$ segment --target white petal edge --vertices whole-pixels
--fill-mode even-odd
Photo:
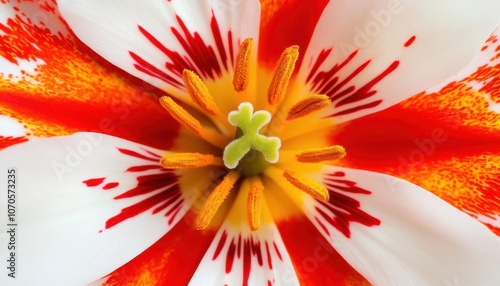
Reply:
[[[318,205],[317,201],[310,199],[305,203],[308,217],[330,243],[358,272],[375,285],[454,285],[455,280],[460,285],[470,285],[485,286],[496,285],[500,279],[500,238],[496,236],[485,226],[426,190],[401,179],[378,173],[337,167],[325,167],[324,173],[344,172],[345,180],[356,182],[358,187],[372,191],[372,194],[348,194],[361,203],[361,209],[382,221],[380,225],[369,227],[356,223],[350,224],[351,238],[346,237],[329,224],[325,224],[329,234],[325,232],[314,217],[316,212],[314,207]]]
[[[185,50],[172,32],[171,28],[181,29],[176,19],[176,15],[182,19],[190,33],[198,33],[202,40],[213,48],[217,54],[217,45],[212,34],[210,27],[212,12],[218,23],[228,56],[231,47],[235,57],[239,46],[238,42],[242,42],[246,37],[252,37],[257,41],[258,37],[260,13],[260,4],[257,0],[237,1],[209,0],[205,1],[189,0],[174,0],[170,1],[154,0],[145,2],[112,0],[106,1],[93,0],[85,1],[67,1],[58,1],[61,13],[72,29],[81,40],[110,62],[131,74],[155,86],[182,98],[183,91],[163,81],[139,71],[134,66],[134,62],[129,53],[129,50],[137,54],[157,68],[165,72],[182,83],[181,77],[170,72],[165,67],[166,58],[165,54],[148,41],[138,28],[138,24],[144,28],[168,49],[175,51],[192,62]],[[227,33],[231,29],[233,42],[228,44]],[[217,55],[220,63],[221,58]]]
[[[15,280],[23,285],[82,285],[91,283],[110,273],[139,254],[169,231],[180,219],[189,208],[190,198],[184,197],[185,201],[174,221],[169,225],[163,213],[153,215],[150,209],[105,230],[105,222],[119,213],[122,209],[149,197],[148,195],[115,200],[113,197],[137,186],[136,174],[124,173],[126,167],[148,164],[153,162],[119,153],[116,147],[142,152],[146,150],[162,155],[161,151],[118,138],[96,133],[79,133],[70,136],[41,139],[34,139],[27,143],[15,145],[0,152],[1,169],[4,174],[0,178],[1,186],[7,186],[7,170],[15,167],[17,188],[15,194],[16,220],[16,262],[17,276]],[[89,188],[82,181],[87,179],[105,177],[107,182],[120,182],[117,187],[104,191],[98,187]],[[0,199],[0,209],[3,214],[1,221],[2,225],[7,226],[7,196],[6,192]],[[6,243],[11,237],[6,237],[0,241],[0,256],[6,259],[10,256]],[[10,285],[11,281],[5,268],[0,279],[1,285]],[[154,170],[140,172],[140,175],[156,174]]]
[[[450,0],[438,1],[389,0],[385,1],[341,0],[330,2],[322,14],[305,55],[300,75],[304,82],[321,50],[334,48],[319,70],[327,70],[342,62],[355,50],[360,49],[353,60],[338,72],[341,81],[369,59],[371,63],[346,86],[354,85],[358,89],[378,75],[395,61],[399,61],[398,68],[373,87],[378,93],[366,99],[333,108],[326,114],[337,113],[379,100],[384,100],[379,105],[334,117],[336,122],[340,123],[358,118],[387,108],[405,99],[445,80],[466,65],[480,49],[483,43],[500,22],[497,12],[500,8],[500,2],[492,0],[479,2],[468,0],[459,2]],[[408,47],[403,46],[412,36],[416,36],[414,42]]]

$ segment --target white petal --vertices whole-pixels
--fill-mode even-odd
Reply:
[[[453,74],[470,61],[499,22],[497,12],[500,8],[500,1],[483,1],[480,5],[475,1],[425,1],[395,0],[383,1],[341,0],[330,2],[322,15],[306,53],[300,73],[314,93],[327,93],[333,100],[332,109],[328,112],[338,123],[350,120],[385,109],[442,81]]]
[[[10,137],[8,136],[16,137],[20,137],[25,135],[26,133],[22,124],[10,117],[6,116],[0,114],[0,137]]]
[[[71,136],[46,139],[34,139],[28,143],[16,145],[0,152],[0,160],[3,174],[0,178],[1,185],[7,190],[7,169],[14,168],[16,175],[15,206],[17,215],[7,223],[7,193],[0,197],[2,218],[1,223],[5,226],[9,223],[17,223],[17,226],[6,226],[16,228],[16,260],[17,280],[24,285],[84,285],[99,279],[138,255],[166,233],[179,221],[194,200],[179,190],[177,176],[159,165],[159,156],[162,152],[114,137],[93,133],[79,133]],[[0,246],[1,258],[9,257],[6,242],[3,238]],[[7,279],[5,267],[0,279]]]
[[[278,230],[274,224],[263,224],[258,231],[253,232],[248,229],[237,227],[226,221],[221,227],[215,237],[206,254],[199,265],[189,285],[294,285],[299,285],[297,278],[290,259],[280,236]]]
[[[220,71],[231,70],[240,43],[247,37],[258,38],[260,11],[259,1],[224,1],[220,0],[198,1],[175,0],[171,1],[155,0],[145,2],[112,0],[107,1],[91,0],[89,1],[59,1],[61,13],[79,38],[99,54],[115,65],[155,86],[175,93],[175,88],[182,88],[182,70],[188,68],[198,73],[203,79],[220,77]]]
[[[456,209],[431,193],[406,181],[378,173],[334,167],[326,167],[323,181],[330,191],[331,199],[328,205],[310,199],[306,204],[309,218],[342,256],[358,271],[374,285],[446,285],[455,281],[462,285],[496,285],[500,279],[500,239],[482,224]],[[341,227],[332,221],[341,222],[348,227],[348,232],[341,232]],[[380,219],[380,224],[373,223],[373,219]],[[337,203],[332,202],[337,197]]]
[[[284,285],[299,285],[297,277],[290,258],[277,228],[273,222],[267,205],[263,201],[262,210],[262,223],[257,231],[251,231],[247,224],[245,215],[248,193],[250,186],[248,180],[243,180],[238,194],[224,222],[220,228],[193,276],[189,284],[194,286],[201,285]]]

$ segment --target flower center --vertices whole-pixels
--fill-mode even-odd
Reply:
[[[260,129],[271,121],[271,114],[267,111],[261,110],[254,113],[252,103],[245,102],[240,104],[237,111],[231,111],[228,116],[229,123],[237,128],[236,139],[226,146],[223,153],[223,158],[224,164],[227,168],[232,169],[236,168],[241,160],[248,154],[251,149],[259,152],[264,156],[265,162],[276,163],[279,158],[279,149],[281,146],[281,140],[277,137],[269,137],[259,134]],[[267,165],[263,163],[260,155],[254,153],[247,156],[246,164],[242,164],[242,168],[240,172],[245,175],[251,176],[260,174]]]
[[[209,195],[196,220],[196,228],[201,229],[207,228],[215,215],[235,185],[247,189],[247,219],[250,229],[255,230],[259,228],[265,188],[261,176],[271,177],[271,172],[279,171],[282,177],[292,185],[318,200],[329,201],[329,191],[321,184],[296,171],[290,170],[288,160],[292,160],[299,164],[307,164],[338,160],[346,155],[344,148],[338,145],[297,151],[286,150],[287,154],[293,152],[295,156],[286,156],[280,161],[280,149],[282,145],[280,138],[268,135],[272,128],[262,132],[264,126],[273,122],[272,112],[283,111],[284,106],[283,101],[298,58],[298,46],[292,46],[284,50],[277,64],[268,90],[266,110],[254,111],[254,106],[249,102],[240,103],[237,110],[230,111],[226,119],[205,84],[196,73],[184,69],[183,78],[186,89],[192,100],[207,117],[203,122],[212,122],[209,128],[171,98],[167,96],[160,98],[161,105],[183,126],[221,151],[217,154],[185,153],[167,153],[160,160],[161,165],[168,169],[186,169],[210,166],[218,166],[225,169],[225,175]],[[242,44],[236,60],[233,82],[234,91],[245,92],[249,85],[252,57],[253,39],[246,39]],[[327,95],[312,95],[296,102],[288,109],[284,123],[301,118],[328,107],[331,102]],[[234,138],[229,138],[217,127],[227,123],[235,127]],[[276,163],[277,167],[269,167]],[[306,128],[311,124],[307,123]]]

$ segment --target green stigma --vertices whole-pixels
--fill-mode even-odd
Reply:
[[[260,129],[271,121],[272,116],[268,111],[260,110],[254,113],[252,103],[245,102],[238,105],[238,110],[232,111],[228,114],[228,120],[230,124],[238,128],[235,141],[234,140],[225,147],[223,154],[223,160],[226,167],[230,169],[236,168],[242,159],[252,150],[260,152],[268,163],[276,163],[279,159],[279,150],[281,146],[281,140],[277,137],[270,137],[259,134]],[[263,164],[257,159],[255,168],[261,169]],[[245,170],[250,173],[254,173],[258,170],[249,171]]]

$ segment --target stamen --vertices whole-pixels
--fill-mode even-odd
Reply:
[[[294,70],[296,61],[297,61],[299,54],[299,46],[292,46],[284,50],[281,56],[276,67],[274,75],[271,83],[268,90],[268,103],[271,105],[275,105],[280,102],[284,97],[288,84]]]
[[[239,92],[244,90],[247,88],[249,80],[250,66],[251,58],[253,47],[253,38],[247,38],[242,43],[237,57],[233,79],[233,85],[235,90]]]
[[[228,140],[219,133],[212,130],[206,129],[202,126],[200,122],[191,115],[183,108],[179,105],[173,101],[173,99],[167,96],[164,96],[159,99],[160,103],[169,113],[172,117],[182,125],[190,130],[197,135],[204,139],[211,144],[217,147],[222,147],[226,145]]]
[[[185,84],[187,90],[194,102],[195,102],[206,112],[210,114],[215,115],[219,113],[220,111],[213,98],[210,94],[206,86],[201,79],[195,72],[185,69],[184,68],[182,77]]]
[[[322,148],[312,149],[301,151],[296,154],[297,161],[307,163],[316,163],[326,161],[343,159],[346,155],[346,151],[344,147],[339,145],[331,146]]]
[[[207,228],[210,223],[218,210],[228,195],[229,195],[230,191],[238,179],[240,175],[236,172],[229,172],[224,178],[220,184],[215,188],[208,198],[205,204],[202,208],[196,220],[195,224],[197,229],[199,230]]]
[[[250,179],[250,188],[247,200],[247,217],[249,226],[252,231],[259,229],[260,225],[261,214],[262,208],[263,192],[264,188],[260,178],[257,176]]]
[[[325,201],[329,201],[329,193],[327,189],[321,184],[317,182],[312,179],[299,175],[293,171],[289,170],[284,170],[283,175],[291,184],[315,198],[319,200]]]
[[[198,168],[208,166],[210,165],[223,166],[222,159],[209,154],[191,153],[169,153],[160,158],[160,163],[164,168],[169,169],[179,169]]]
[[[169,112],[172,117],[185,127],[189,129],[196,134],[200,136],[202,132],[203,127],[201,125],[199,121],[189,114],[186,110],[176,103],[171,98],[167,96],[162,96],[160,100],[161,105]]]
[[[281,142],[279,138],[275,137],[270,137],[259,134],[260,129],[271,120],[271,114],[264,110],[259,110],[254,113],[252,103],[245,102],[240,104],[237,111],[231,111],[228,116],[229,123],[239,128],[242,132],[242,136],[234,140],[225,147],[223,154],[223,160],[226,167],[230,169],[236,168],[243,157],[252,149],[261,152],[265,159],[271,163],[276,163],[279,159],[279,150],[281,146]]]
[[[318,111],[329,106],[331,103],[330,99],[328,96],[320,94],[315,94],[298,102],[292,107],[291,107],[289,111],[286,120],[290,120],[302,117],[307,115],[313,112]]]

